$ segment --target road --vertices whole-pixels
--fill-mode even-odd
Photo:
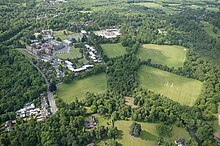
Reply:
[[[50,105],[51,113],[54,114],[58,111],[58,109],[55,102],[54,98],[53,93],[49,91],[49,83],[46,77],[42,71],[30,60],[28,58],[29,61],[33,66],[37,68],[37,69],[42,75],[47,85],[47,92],[49,104]]]

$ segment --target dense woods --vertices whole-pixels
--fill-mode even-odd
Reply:
[[[24,59],[26,58],[20,54],[16,51],[11,48],[3,46],[0,46],[0,62],[1,66],[0,71],[1,74],[0,79],[1,80],[0,89],[0,122],[15,118],[15,111],[22,107],[25,103],[33,101],[38,104],[39,104],[39,98],[38,98],[41,93],[46,90],[46,86],[44,80],[38,72],[36,68],[31,65],[28,60]]]

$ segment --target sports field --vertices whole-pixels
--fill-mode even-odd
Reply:
[[[76,81],[71,82],[73,83],[65,84],[61,84],[58,88],[56,92],[59,97],[63,99],[66,103],[70,103],[76,99],[77,97],[80,101],[81,100],[85,99],[85,96],[87,92],[97,93],[101,93],[107,90],[107,83],[106,74],[102,73],[102,74],[95,75]]]
[[[81,57],[81,53],[78,51],[81,49],[77,48],[73,48],[75,47],[71,48],[70,53],[61,54],[57,54],[58,57],[62,59],[67,59],[70,58],[68,59],[80,58]]]
[[[194,104],[196,100],[199,96],[201,92],[203,85],[203,83],[199,81],[194,79],[190,79],[182,76],[177,75],[147,66],[142,66],[139,71],[139,82],[142,87],[148,89],[157,93],[160,93],[165,96],[169,98],[182,104],[188,105],[190,106],[194,105]]]
[[[116,120],[115,125],[122,133],[122,136],[117,139],[116,138],[117,142],[126,146],[135,146],[133,145],[140,146],[156,146],[157,144],[156,140],[159,137],[156,130],[156,126],[159,124],[152,123],[140,122],[137,123],[141,124],[142,130],[140,137],[134,137],[129,134],[130,126],[132,123],[132,121],[117,121]],[[186,130],[182,128],[179,128],[175,126],[173,126],[172,136],[165,139],[171,142],[173,142],[178,138],[184,138],[189,141],[190,137]]]
[[[114,57],[120,56],[125,54],[126,52],[125,46],[124,48],[120,43],[115,43],[117,44],[101,44],[101,46],[103,50],[104,54],[111,58]]]
[[[137,56],[142,60],[146,60],[151,59],[153,64],[159,64],[166,65],[170,67],[182,67],[184,62],[186,58],[186,54],[188,49],[184,47],[180,46],[174,46],[176,45],[171,46],[167,45],[145,44],[140,48],[137,54]]]

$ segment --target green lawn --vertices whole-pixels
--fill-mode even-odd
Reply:
[[[80,100],[85,99],[85,96],[87,92],[97,93],[101,93],[107,90],[107,83],[106,74],[102,73],[103,74],[95,75],[91,76],[84,79],[78,80],[79,81],[74,81],[68,84],[62,84],[59,86],[58,87],[57,91],[57,95],[61,98],[67,103],[71,103],[73,101],[77,98]]]
[[[125,146],[135,146],[133,145],[140,146],[156,146],[156,139],[159,137],[156,130],[156,127],[158,124],[153,123],[137,122],[141,124],[142,130],[140,137],[134,137],[129,134],[129,128],[132,123],[132,121],[117,121],[116,120],[115,125],[122,133],[122,136],[117,139],[117,141]],[[176,127],[177,126],[173,126],[172,136],[167,138],[165,138],[171,142],[173,142],[178,138],[184,138],[187,140],[191,139],[188,133],[185,129]]]
[[[214,26],[211,24],[207,22],[203,21],[200,22],[203,24],[203,28],[206,32],[207,34],[208,32],[208,36],[209,35],[217,40],[217,43],[220,44],[220,29],[216,29],[218,30],[217,33],[214,33],[212,29],[213,29]]]
[[[57,54],[58,57],[62,59],[67,59],[70,58],[68,59],[80,58],[81,57],[81,53],[78,51],[81,49],[77,48],[73,48],[75,47],[71,48],[71,49],[70,53],[62,54]]]
[[[61,30],[60,31],[56,31],[54,32],[55,34],[55,38],[60,38],[62,40],[66,40],[67,39],[68,40],[72,38],[76,38],[74,39],[78,40],[78,38],[82,38],[82,34],[78,33],[76,33],[69,31],[65,30],[67,32],[66,36],[64,33],[64,30]]]
[[[124,48],[120,43],[116,43],[118,44],[101,44],[101,46],[103,50],[104,54],[111,58],[114,57],[120,56],[125,54],[126,52],[125,46]]]
[[[186,58],[186,54],[188,49],[184,47],[180,46],[159,45],[153,44],[146,44],[139,48],[137,55],[141,60],[146,60],[151,59],[153,64],[159,64],[166,65],[170,67],[182,67],[184,62]]]
[[[179,102],[179,103],[191,106],[194,105],[194,104],[196,100],[199,96],[201,92],[203,85],[203,83],[197,80],[191,79],[181,76],[150,67],[144,66],[142,66],[139,71],[139,82],[141,86],[157,93],[160,93],[175,101]]]

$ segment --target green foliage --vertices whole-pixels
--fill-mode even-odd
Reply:
[[[0,78],[1,82],[0,87],[0,123],[7,120],[15,118],[15,114],[11,112],[14,112],[23,107],[25,103],[29,102],[33,102],[33,101],[38,103],[38,98],[41,93],[46,90],[46,87],[43,79],[36,69],[36,68],[31,65],[28,60],[25,59],[23,55],[22,55],[18,52],[10,48],[2,46],[0,46],[0,65],[1,63],[0,74],[1,72]]]
[[[137,137],[140,136],[142,129],[141,130],[141,125],[135,122],[133,122],[130,127],[130,132],[129,130],[130,135]]]
[[[172,126],[166,125],[162,123],[162,124],[157,125],[156,127],[157,133],[158,131],[159,136],[164,137],[170,137],[171,135],[172,130]]]
[[[110,59],[107,63],[108,69],[107,68],[108,82],[108,88],[114,92],[124,95],[130,95],[131,93],[137,85],[137,71],[139,67],[140,63],[140,61],[132,54],[126,54],[126,55],[114,59]]]

